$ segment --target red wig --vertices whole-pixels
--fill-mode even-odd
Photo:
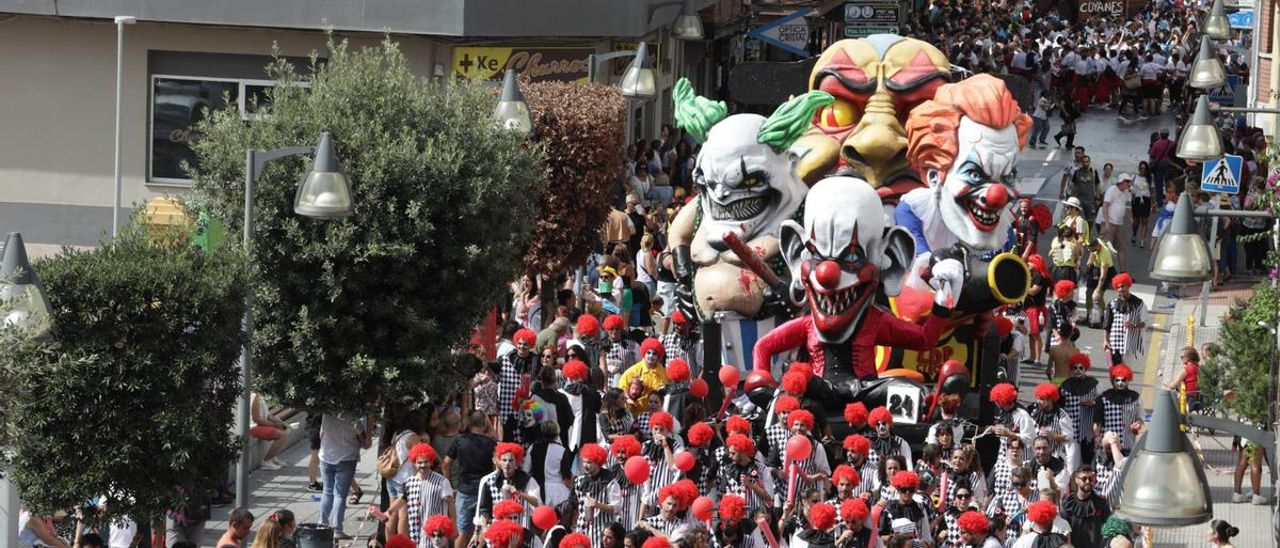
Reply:
[[[1113,289],[1117,290],[1123,286],[1133,286],[1134,281],[1131,275],[1127,273],[1120,273],[1112,278],[1111,282]]]
[[[756,451],[754,441],[750,438],[741,434],[731,434],[726,441],[726,445],[730,448],[740,453],[754,456]]]
[[[733,522],[746,518],[746,505],[745,501],[742,497],[731,494],[727,494],[721,497],[719,512],[722,521]]]
[[[1121,379],[1132,382],[1134,375],[1132,371],[1126,364],[1117,364],[1110,369],[1110,378],[1115,379]]]
[[[1059,300],[1073,300],[1076,288],[1076,284],[1070,280],[1060,280],[1055,283],[1053,290],[1055,297]]]
[[[603,322],[603,328],[606,330],[624,329],[624,322],[621,316],[616,314],[612,314],[607,316],[606,316]]]
[[[531,347],[535,345],[537,336],[532,330],[526,328],[522,328],[515,333],[513,337],[513,342],[517,343],[517,344],[522,342]]]
[[[573,532],[566,535],[560,540],[559,545],[560,548],[591,548],[591,543],[589,537],[582,533],[578,532]]]
[[[846,464],[842,464],[837,466],[832,475],[832,483],[837,485],[844,480],[848,480],[854,488],[860,484],[860,477],[857,471],[852,467]]]
[[[438,455],[432,446],[426,443],[418,443],[411,448],[409,454],[409,462],[415,462],[420,458],[425,457],[429,463],[434,463],[438,461]]]
[[[524,512],[524,507],[521,502],[511,499],[504,499],[493,504],[492,509],[492,514],[495,520],[510,519],[515,519],[521,516]]]
[[[685,479],[666,486],[659,490],[657,501],[660,503],[669,497],[675,497],[677,504],[677,511],[682,511],[688,508],[698,496],[698,488],[691,480]]]
[[[663,536],[652,536],[643,543],[642,548],[671,548],[671,545],[667,538]]]
[[[1091,361],[1088,353],[1084,352],[1080,352],[1068,358],[1068,364],[1073,367],[1080,364],[1085,370],[1089,370],[1091,367]]]
[[[434,533],[439,532],[443,533],[448,538],[452,538],[456,536],[456,531],[453,519],[446,515],[440,514],[429,516],[425,522],[423,529],[425,533],[429,536]]]
[[[806,410],[801,409],[793,411],[788,415],[787,422],[788,427],[792,426],[797,422],[803,423],[808,431],[813,431],[815,419],[812,413]]]
[[[674,323],[679,325],[683,325],[688,323],[688,318],[680,310],[676,310],[670,315],[670,320]]]
[[[843,443],[843,448],[847,451],[851,451],[857,454],[868,455],[870,448],[870,441],[862,435],[856,434],[850,434],[845,439]]]
[[[1002,407],[1007,407],[1013,405],[1017,399],[1017,387],[1010,383],[999,383],[992,387],[990,391],[990,400]]]
[[[957,518],[957,524],[962,531],[974,534],[981,534],[985,535],[989,532],[990,524],[986,516],[977,511],[966,511]]]
[[[512,454],[517,462],[522,461],[524,454],[524,449],[520,444],[516,443],[498,443],[494,451],[494,458],[499,459],[506,454]]]
[[[594,315],[588,314],[583,314],[578,317],[576,324],[577,331],[582,335],[588,337],[598,337],[601,326],[599,321]]]
[[[730,415],[725,422],[725,431],[730,434],[749,434],[751,430],[751,423],[746,419],[737,415]]]
[[[870,513],[869,509],[865,501],[859,497],[856,497],[844,500],[841,504],[840,512],[841,516],[846,523],[861,522],[867,519]]]
[[[634,435],[624,435],[616,437],[611,445],[611,449],[615,457],[624,461],[629,458],[640,454],[641,450],[641,444]]]
[[[580,360],[574,359],[566,362],[562,367],[562,372],[566,379],[573,381],[581,381],[587,379],[589,375],[589,370],[587,365]]]
[[[640,354],[642,357],[650,351],[654,351],[660,359],[665,359],[665,349],[661,342],[658,339],[650,337],[645,339],[640,346]]]
[[[675,358],[666,364],[666,374],[669,380],[673,382],[679,382],[688,381],[691,375],[690,370],[686,361],[679,358]]]
[[[833,505],[823,502],[819,502],[811,506],[809,512],[809,519],[812,527],[820,531],[828,531],[835,525],[836,511]]]
[[[607,461],[608,453],[602,446],[594,443],[587,443],[582,446],[579,451],[581,457],[583,461],[592,462],[602,466]]]
[[[891,426],[893,425],[893,418],[891,413],[884,406],[879,406],[872,410],[869,414],[868,420],[869,424],[875,425],[881,422],[886,423]]]
[[[846,405],[844,411],[844,416],[848,424],[856,429],[865,426],[868,420],[868,411],[865,405],[861,402],[854,402]]]
[[[1033,254],[1028,256],[1026,261],[1028,265],[1046,279],[1050,277],[1049,271],[1043,257],[1038,254]]]
[[[781,386],[786,393],[795,396],[801,396],[805,394],[808,380],[803,373],[793,371],[783,374],[781,381]]]
[[[1048,526],[1052,524],[1057,515],[1057,507],[1053,502],[1046,500],[1042,500],[1033,503],[1027,507],[1026,511],[1028,519],[1034,523],[1044,526]]]
[[[799,373],[804,375],[806,383],[814,377],[814,372],[811,364],[807,362],[793,362],[789,367],[787,371],[789,373]]]
[[[1040,383],[1035,389],[1034,394],[1035,398],[1052,402],[1056,402],[1060,399],[1060,394],[1058,386],[1052,383]]]
[[[416,544],[407,536],[403,534],[397,534],[387,538],[384,548],[416,548]]]
[[[891,480],[891,485],[896,489],[902,490],[907,489],[914,489],[918,487],[919,483],[919,477],[914,471],[906,470],[902,470],[895,473]]]
[[[998,336],[1001,338],[1008,336],[1013,330],[1013,322],[1008,318],[1002,315],[997,315],[994,319]]]
[[[780,414],[786,414],[796,410],[799,408],[799,401],[794,397],[787,394],[782,394],[778,399],[774,407],[775,413]]]
[[[705,447],[711,441],[714,436],[714,432],[710,426],[703,422],[697,422],[688,429],[687,435],[689,444],[696,447]]]
[[[671,430],[674,428],[674,418],[668,413],[664,411],[657,411],[652,414],[649,420],[649,425],[651,428],[656,426]]]
[[[484,539],[489,542],[491,546],[498,547],[504,547],[509,546],[514,539],[518,539],[523,536],[524,530],[522,526],[517,522],[510,520],[496,520],[485,529],[484,535]]]

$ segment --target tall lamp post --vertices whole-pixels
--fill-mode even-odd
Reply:
[[[246,150],[246,168],[243,244],[249,267],[252,267],[253,224],[255,187],[256,181],[269,161],[315,151],[313,166],[300,183],[295,196],[294,213],[306,217],[324,220],[342,219],[352,215],[353,206],[348,179],[335,154],[330,133],[322,132],[315,147],[296,146],[264,151]],[[253,295],[251,291],[246,293],[244,316],[242,322],[245,337],[240,360],[242,391],[238,409],[238,434],[241,440],[242,448],[236,471],[236,506],[248,507],[248,478],[250,470],[250,405],[252,393],[252,338],[254,330],[252,313]]]
[[[124,26],[136,24],[136,17],[130,16],[115,16],[114,21],[117,28],[117,53],[116,76],[115,109],[114,169],[114,183],[112,217],[112,239],[114,240],[118,233],[119,225],[119,213],[121,200],[122,184],[121,166],[122,160],[121,144],[122,136],[121,120],[122,116],[122,94],[123,78],[122,73],[124,41]]]
[[[52,331],[52,312],[44,286],[29,262],[22,236],[18,233],[10,233],[6,239],[0,264],[0,306],[4,306],[3,316],[0,320],[0,330],[11,328],[34,330],[34,334],[39,338],[47,338]],[[16,546],[20,526],[18,519],[20,508],[19,494],[5,470],[0,481],[0,546]],[[0,459],[7,459],[7,455],[0,454]],[[8,448],[0,448],[0,452],[7,452]]]
[[[648,62],[648,48],[646,43],[641,41],[635,51],[621,51],[602,54],[591,54],[588,58],[588,81],[594,82],[596,73],[600,64],[613,59],[634,56],[633,60],[624,73],[619,86],[622,94],[627,100],[627,112],[626,121],[625,144],[629,144],[632,140],[632,114],[631,99],[643,101],[653,99],[656,94],[656,76],[653,68],[647,66]]]

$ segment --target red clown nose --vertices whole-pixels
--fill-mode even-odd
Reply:
[[[984,198],[987,206],[991,208],[1001,208],[1005,207],[1009,200],[1009,194],[1008,190],[1004,184],[995,183],[988,186]]]
[[[815,278],[822,287],[829,290],[833,290],[837,288],[839,284],[841,276],[841,267],[834,261],[828,260],[820,263],[815,270]]]

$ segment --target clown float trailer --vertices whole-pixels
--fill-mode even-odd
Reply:
[[[680,310],[701,323],[704,361],[701,373],[713,390],[708,399],[719,404],[725,395],[717,374],[723,362],[748,372],[739,408],[767,408],[781,391],[776,380],[793,358],[812,363],[813,377],[800,399],[823,410],[836,435],[848,429],[842,415],[847,402],[893,408],[900,435],[918,444],[943,394],[957,394],[964,402],[958,413],[984,426],[993,420],[985,392],[997,380],[999,341],[986,328],[995,309],[1024,299],[1031,279],[1023,258],[1005,251],[1010,248],[1014,170],[1031,124],[1002,80],[982,74],[954,84],[946,56],[926,42],[888,34],[835,42],[820,56],[809,75],[808,92],[783,104],[768,118],[752,114],[727,115],[725,104],[696,96],[685,80],[674,89],[676,123],[702,145],[692,174],[699,191],[696,207],[684,207],[671,225],[668,248],[679,283]]]

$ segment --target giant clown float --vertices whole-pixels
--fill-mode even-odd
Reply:
[[[792,98],[768,118],[750,114],[727,115],[723,104],[697,96],[683,79],[674,90],[676,123],[702,144],[692,175],[699,192],[697,207],[684,208],[673,223],[668,243],[682,287],[680,307],[702,325],[705,358],[701,374],[715,387],[721,364],[733,364],[747,373],[738,402],[765,409],[780,390],[777,380],[793,361],[808,362],[812,375],[801,395],[823,409],[835,428],[848,402],[890,407],[899,431],[911,440],[911,425],[925,422],[945,393],[959,395],[974,417],[979,404],[973,390],[991,382],[997,356],[986,327],[995,308],[1022,300],[1031,279],[1024,261],[1010,252],[1014,169],[1031,124],[1001,79],[983,75],[952,83],[950,66],[942,52],[925,42],[888,34],[835,42],[819,58],[809,78],[809,93]]]

